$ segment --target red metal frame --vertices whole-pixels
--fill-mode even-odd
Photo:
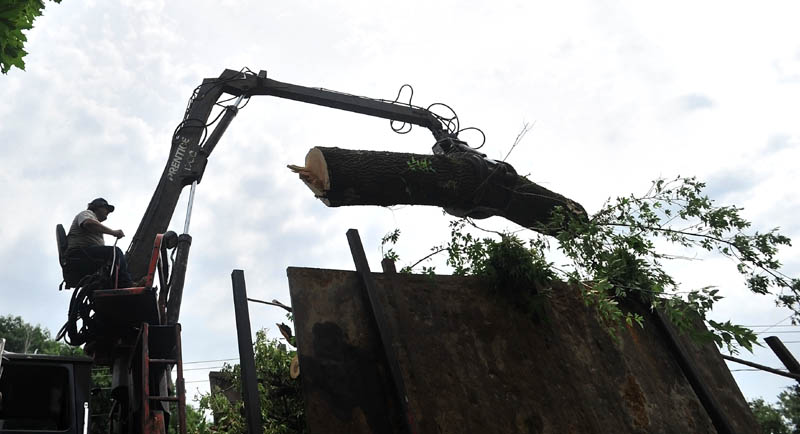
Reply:
[[[139,350],[138,357],[140,373],[139,381],[141,393],[139,400],[141,434],[166,434],[166,420],[162,411],[152,411],[151,402],[155,401],[176,402],[178,406],[178,420],[179,434],[186,434],[185,391],[185,381],[183,375],[181,339],[180,340],[181,328],[179,324],[159,327],[171,327],[175,333],[175,346],[174,359],[151,359],[150,354],[150,325],[142,322],[137,344],[134,348],[134,352]],[[167,365],[173,365],[177,366],[176,391],[176,396],[169,396],[151,395],[151,371],[150,364]],[[138,354],[134,353],[134,357]]]
[[[166,260],[160,256],[163,234],[158,234],[155,239],[147,272],[143,286],[128,288],[96,290],[93,295],[97,312],[123,325],[139,326],[139,331],[129,357],[132,363],[131,368],[135,365],[133,383],[138,385],[141,395],[134,398],[139,404],[139,414],[138,421],[130,420],[131,423],[138,423],[140,428],[133,430],[138,434],[166,434],[167,427],[164,413],[160,411],[153,411],[152,403],[161,401],[178,403],[178,413],[180,434],[186,434],[185,419],[185,382],[183,378],[182,353],[180,341],[180,324],[169,325],[175,330],[175,354],[170,355],[171,359],[150,359],[150,338],[161,339],[164,334],[152,335],[151,326],[164,327],[166,320],[166,302],[167,288],[159,288],[157,295],[153,286],[156,272],[159,268],[159,260]],[[159,368],[151,370],[151,364],[168,366],[173,365],[177,367],[176,396],[159,396],[160,391],[151,391],[151,375],[154,371],[160,377]],[[115,354],[118,343],[109,342],[112,346],[104,349],[107,354]]]
[[[145,287],[152,287],[153,282],[160,253],[160,249],[164,234],[157,234],[153,245],[153,249],[150,262],[146,276]]]

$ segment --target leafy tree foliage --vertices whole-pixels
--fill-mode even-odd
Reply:
[[[108,416],[112,408],[111,385],[111,371],[109,367],[93,367],[92,372],[92,387],[93,391],[90,404],[92,421],[91,430],[92,434],[107,434],[109,431],[109,425]]]
[[[0,317],[0,338],[6,338],[6,344],[5,350],[12,352],[25,353],[33,353],[72,356],[83,356],[84,352],[81,348],[73,347],[56,341],[51,338],[49,330],[45,329],[38,325],[31,325],[18,316],[7,315]]]
[[[186,408],[186,420],[187,432],[198,432],[201,425],[206,427],[206,421],[202,411],[195,407],[191,405],[187,401]],[[177,432],[177,426],[174,431]],[[177,422],[177,418],[173,419]]]
[[[788,388],[780,394],[778,403],[774,406],[767,403],[762,399],[756,399],[749,402],[750,407],[754,414],[764,434],[800,434],[800,386],[795,385]]]
[[[795,385],[790,387],[779,395],[779,407],[781,414],[788,422],[792,429],[791,434],[800,434],[800,385]]]
[[[43,0],[4,0],[0,5],[0,72],[6,74],[12,66],[25,70],[25,65],[23,58],[27,53],[24,49],[24,43],[28,40],[22,31],[32,29],[34,20],[42,14],[45,4]],[[59,4],[61,0],[49,0]]]
[[[447,254],[446,262],[456,275],[483,275],[494,279],[496,289],[515,299],[515,303],[525,305],[534,301],[535,286],[557,277],[580,287],[585,302],[594,308],[602,321],[612,331],[621,324],[642,323],[643,317],[623,310],[618,306],[621,300],[634,297],[663,312],[683,331],[695,337],[709,339],[735,353],[739,347],[751,350],[758,337],[750,330],[727,321],[723,323],[708,319],[706,315],[723,296],[716,287],[681,288],[664,267],[666,263],[705,251],[712,252],[731,259],[753,294],[772,295],[777,305],[792,310],[794,323],[800,322],[800,280],[783,275],[777,255],[779,246],[790,246],[790,240],[773,229],[763,233],[746,233],[752,224],[740,216],[742,209],[734,206],[718,206],[702,192],[705,185],[693,178],[678,177],[672,180],[657,179],[643,196],[632,195],[607,201],[599,211],[590,217],[581,217],[562,209],[556,210],[546,228],[536,228],[545,233],[556,232],[557,251],[568,260],[566,265],[556,267],[544,254],[551,252],[550,239],[538,235],[526,243],[513,233],[498,233],[500,240],[474,237],[463,230],[466,224],[476,225],[469,219],[451,222],[451,238],[448,243],[431,248],[431,254],[401,271],[409,271],[434,255],[443,252]],[[399,236],[397,229],[382,239],[383,246],[396,243]],[[698,332],[693,325],[698,316],[706,323],[710,332]],[[400,256],[392,249],[383,249],[385,257],[397,260]],[[423,273],[433,273],[433,267],[423,267]]]
[[[761,429],[764,434],[790,434],[791,432],[786,422],[783,418],[780,409],[774,407],[765,402],[763,399],[757,399],[749,402],[750,407]]]
[[[297,352],[286,350],[285,346],[274,339],[267,339],[265,330],[257,331],[254,346],[254,352],[260,399],[261,413],[264,434],[291,434],[307,432],[304,417],[304,403],[299,379],[291,379],[289,373],[291,361]],[[247,432],[242,401],[231,403],[220,390],[200,396],[200,412],[210,410],[214,415],[214,422],[209,422],[202,419],[193,424],[187,420],[187,426],[192,433],[199,434],[224,433],[231,434],[243,434]],[[241,395],[241,373],[239,365],[226,365],[222,371],[230,376],[231,383]]]

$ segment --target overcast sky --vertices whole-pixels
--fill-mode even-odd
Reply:
[[[225,68],[263,70],[276,80],[392,100],[403,83],[413,84],[415,104],[447,103],[458,112],[462,126],[480,127],[488,138],[483,150],[492,158],[504,158],[525,122],[536,124],[508,159],[519,173],[596,211],[608,197],[645,192],[653,178],[685,175],[707,181],[710,195],[721,204],[738,204],[761,231],[776,226],[795,240],[800,239],[798,184],[800,153],[800,9],[795,1],[740,5],[729,2],[632,2],[430,1],[295,1],[66,1],[48,6],[28,35],[26,71],[13,70],[0,78],[0,312],[19,316],[56,332],[64,322],[70,293],[56,290],[61,278],[53,232],[57,223],[67,224],[94,197],[103,196],[118,207],[106,223],[129,234],[119,242],[124,251],[135,231],[166,162],[172,132],[182,118],[190,94],[203,78],[218,76]],[[301,163],[312,146],[428,153],[434,140],[421,127],[404,136],[392,133],[388,121],[267,97],[255,98],[236,118],[213,155],[197,192],[190,233],[194,236],[182,311],[185,362],[237,358],[230,275],[233,268],[244,269],[250,297],[289,302],[286,266],[353,269],[345,236],[347,228],[358,228],[374,270],[379,269],[381,236],[397,227],[403,231],[398,250],[405,262],[424,256],[430,245],[446,241],[448,217],[434,208],[326,208],[284,165]],[[706,259],[675,268],[686,287],[718,284],[726,298],[714,312],[714,318],[749,325],[788,325],[788,311],[773,309],[771,300],[748,296],[730,261]],[[791,382],[770,374],[737,370],[735,375],[746,397],[772,399]],[[282,310],[251,304],[253,329],[266,328],[276,337]],[[800,353],[800,327],[774,327],[789,348]],[[800,249],[794,246],[781,254],[789,275],[800,275]],[[207,389],[207,370],[186,371],[189,391]],[[742,356],[776,368],[781,363],[767,350]],[[171,229],[182,230],[186,199],[177,208]],[[517,229],[507,222],[492,218],[486,226]],[[477,144],[478,137],[465,133],[462,138]],[[186,367],[219,367],[219,362]]]

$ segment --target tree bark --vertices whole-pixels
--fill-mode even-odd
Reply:
[[[563,207],[569,217],[586,218],[586,212],[580,204],[536,184],[518,175],[510,165],[500,162],[493,164],[477,156],[468,154],[428,155],[340,149],[336,148],[314,147],[307,154],[304,166],[288,165],[324,204],[330,207],[364,205],[384,206],[401,205],[425,205],[443,207],[447,212],[460,217],[483,218],[494,216],[502,216],[520,225],[553,237],[561,231],[561,227],[551,224],[551,215],[556,207]]]

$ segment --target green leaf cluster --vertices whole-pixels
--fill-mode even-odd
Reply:
[[[113,402],[111,393],[112,375],[110,367],[104,366],[94,366],[91,373],[91,377],[93,393],[90,399],[91,419],[92,422],[91,429],[92,434],[105,434],[109,432],[109,423],[108,416],[112,409]]]
[[[304,417],[304,403],[299,379],[291,379],[289,372],[291,361],[297,352],[288,350],[277,339],[268,339],[265,330],[261,330],[256,333],[254,345],[254,355],[258,382],[263,430],[263,434],[291,434],[307,432]],[[209,410],[214,414],[214,422],[209,422],[202,419],[193,424],[186,422],[190,432],[198,434],[224,433],[233,434],[243,434],[247,432],[242,401],[231,403],[220,390],[215,390],[200,396],[199,405],[201,412]],[[241,394],[241,374],[240,365],[226,365],[222,368],[222,372],[228,375],[234,388]]]
[[[756,399],[749,402],[750,407],[761,429],[764,434],[800,434],[800,386],[794,384],[779,394],[779,401],[774,405],[767,403],[762,399]]]
[[[24,43],[28,40],[22,31],[33,29],[33,21],[42,14],[45,4],[43,0],[4,0],[0,5],[0,72],[6,74],[12,66],[24,70],[25,66],[23,58],[27,53],[24,49]],[[62,0],[49,0],[58,3]]]
[[[382,237],[381,244],[381,253],[383,258],[391,260],[395,262],[399,260],[399,255],[395,252],[393,248],[384,248],[388,245],[394,245],[398,241],[400,234],[400,229],[395,229],[393,232],[389,233]]]
[[[524,311],[540,315],[543,305],[542,297],[548,292],[548,283],[557,277],[552,268],[552,264],[547,261],[542,252],[543,239],[530,240],[527,244],[514,234],[501,233],[499,241],[488,237],[478,239],[465,230],[466,220],[461,219],[450,222],[450,239],[448,243],[431,248],[431,253],[422,260],[426,260],[437,253],[447,252],[446,264],[452,268],[454,275],[473,275],[485,278],[492,292],[504,298]],[[386,244],[396,244],[400,231],[396,229],[382,238],[382,250]],[[434,275],[435,267],[422,266],[422,274]],[[421,261],[402,268],[401,272],[410,273]],[[384,257],[394,260],[400,259],[390,248],[391,255],[384,253]]]
[[[602,314],[613,318],[624,315],[616,308],[618,300],[627,297],[637,297],[654,308],[662,310],[681,330],[697,337],[710,339],[734,352],[740,347],[750,350],[758,338],[751,330],[728,322],[721,323],[707,319],[706,315],[722,297],[714,286],[681,291],[673,278],[665,271],[664,264],[668,261],[685,258],[665,252],[665,245],[695,252],[712,252],[732,259],[753,294],[775,294],[777,305],[791,309],[800,320],[800,282],[781,273],[781,265],[776,257],[779,246],[790,246],[790,240],[773,229],[765,233],[745,233],[752,224],[740,215],[741,208],[733,206],[718,206],[702,192],[706,185],[693,178],[678,177],[671,180],[660,179],[653,182],[649,190],[642,196],[631,195],[610,200],[589,219],[575,219],[562,209],[555,212],[552,224],[565,229],[557,236],[562,253],[572,260],[572,267],[568,274],[570,280],[583,286],[592,293],[591,300]],[[705,322],[710,331],[698,334],[694,322],[697,317]],[[656,241],[660,241],[660,248],[656,248]]]
[[[407,162],[407,166],[409,171],[416,172],[429,172],[434,173],[436,172],[431,161],[425,158],[418,160],[413,156]]]
[[[643,324],[642,315],[623,311],[619,302],[634,299],[662,312],[683,332],[701,340],[710,340],[734,353],[741,347],[751,351],[758,338],[750,329],[729,322],[717,322],[707,318],[715,303],[723,298],[719,289],[712,286],[682,289],[664,267],[668,262],[687,258],[677,253],[690,252],[689,256],[710,252],[731,259],[750,290],[756,295],[772,295],[777,305],[793,310],[793,323],[800,321],[800,280],[783,275],[777,255],[780,247],[792,245],[789,238],[780,234],[777,228],[764,232],[747,233],[752,224],[741,216],[742,209],[735,206],[718,206],[702,192],[706,185],[693,178],[676,177],[670,180],[661,179],[654,181],[646,193],[609,199],[598,212],[588,218],[564,208],[556,208],[545,228],[538,228],[540,233],[557,233],[557,250],[568,260],[558,268],[545,257],[551,245],[539,235],[526,244],[513,234],[497,233],[500,239],[478,238],[463,230],[466,220],[451,222],[450,240],[446,245],[434,246],[428,256],[402,270],[407,272],[435,254],[446,252],[448,264],[456,275],[480,275],[490,277],[495,283],[495,290],[516,299],[515,303],[525,306],[525,288],[535,287],[529,282],[547,282],[555,278],[563,279],[580,289],[585,304],[592,307],[611,333],[623,325]],[[396,231],[382,242],[395,244],[400,231]],[[699,322],[704,322],[709,330],[699,330]],[[400,257],[392,250],[393,260]]]

